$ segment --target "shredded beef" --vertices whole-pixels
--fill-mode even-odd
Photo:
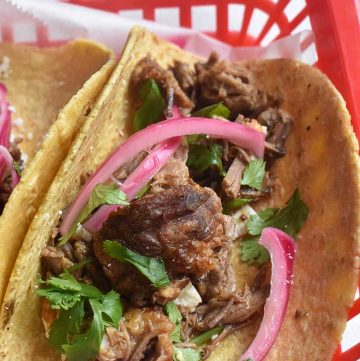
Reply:
[[[185,185],[190,182],[189,171],[185,163],[187,159],[188,151],[188,146],[181,145],[175,153],[173,157],[169,159],[163,168],[154,176],[151,184],[150,193],[155,193],[160,192],[166,189],[172,188],[174,186]]]
[[[285,155],[285,142],[290,131],[292,126],[293,121],[290,115],[285,111],[280,109],[270,108],[261,113],[257,118],[261,125],[265,125],[268,129],[268,134],[266,138],[267,144],[266,151],[268,158],[277,158]]]
[[[6,204],[7,203],[13,189],[12,190],[11,181],[11,176],[9,173],[3,180],[2,182],[0,179],[0,215],[1,215]],[[15,162],[18,162],[20,169],[22,169],[21,152],[16,142],[12,142],[9,147],[9,151],[12,157]]]
[[[185,63],[175,60],[174,65],[168,69],[171,70],[183,91],[185,92],[190,99],[193,99],[194,95],[195,86],[196,80],[195,73],[190,67],[187,63]]]
[[[221,186],[223,192],[226,197],[232,199],[236,198],[239,192],[243,175],[244,170],[246,166],[246,162],[238,155],[237,155],[232,162],[225,176],[222,181]]]
[[[132,308],[127,311],[125,315],[125,326],[130,336],[133,347],[129,361],[139,361],[144,359],[151,360],[172,361],[173,353],[171,334],[174,330],[174,326],[170,320],[163,314],[161,308],[157,308],[147,309],[149,308],[140,309]],[[150,343],[155,339],[156,343],[155,348]]]
[[[73,264],[65,255],[64,251],[62,249],[51,246],[48,246],[42,250],[41,257],[42,262],[44,270],[50,271],[54,275],[58,275],[62,273],[66,269],[70,268]]]
[[[233,113],[238,114],[238,113],[247,114],[258,111],[266,104],[266,95],[257,89],[253,83],[252,77],[250,71],[238,64],[228,62],[223,60],[219,60],[218,54],[213,52],[206,63],[199,62],[195,66],[198,84],[198,102],[197,106],[202,105],[211,105],[215,103],[223,102]]]
[[[192,328],[201,331],[207,330],[220,325],[237,324],[245,322],[256,314],[261,312],[266,299],[267,292],[263,289],[253,292],[252,292],[247,288],[243,294],[243,295],[236,294],[228,295],[219,295],[218,297],[210,299],[207,304],[199,305],[195,311],[195,315],[191,319]]]
[[[135,69],[133,73],[132,78],[133,85],[135,89],[139,89],[142,84],[146,80],[151,79],[155,80],[157,84],[161,87],[164,93],[165,99],[170,95],[170,89],[173,89],[176,103],[179,107],[187,109],[191,109],[195,106],[191,100],[180,87],[172,72],[162,68],[154,61],[148,56],[142,59],[138,64]]]

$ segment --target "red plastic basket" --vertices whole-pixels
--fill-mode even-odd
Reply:
[[[360,27],[360,0],[190,0],[66,0],[62,0],[67,2],[117,13],[121,11],[138,11],[144,19],[157,20],[158,10],[169,9],[176,10],[179,20],[179,25],[190,28],[194,26],[194,10],[200,7],[209,6],[213,8],[215,18],[213,31],[206,31],[209,35],[233,45],[262,45],[274,34],[273,30],[277,28],[277,34],[271,38],[275,40],[295,32],[305,23],[312,29],[315,37],[315,44],[318,60],[316,64],[323,72],[327,74],[343,95],[352,116],[352,124],[359,140],[360,138]],[[355,361],[360,360],[360,343],[342,353],[340,345],[334,357],[334,361]],[[230,19],[230,13],[234,11],[234,6],[241,7],[241,11],[238,28],[234,32]],[[55,44],[48,39],[48,33],[41,27],[37,27],[37,34],[38,42],[44,45]],[[259,12],[264,15],[262,24],[258,25],[256,36],[250,29],[255,16]],[[349,320],[360,314],[360,297],[349,312]],[[6,27],[2,31],[3,40],[11,41],[13,36],[11,29]],[[313,45],[309,39],[301,45],[304,52]],[[289,7],[296,11],[289,18],[288,11]]]
[[[193,24],[193,8],[200,6],[215,6],[216,27],[214,32],[206,32],[218,39],[234,45],[261,45],[275,24],[280,31],[274,40],[290,34],[302,23],[309,19],[315,38],[315,43],[318,60],[317,65],[333,81],[344,97],[352,117],[353,126],[359,140],[360,138],[360,43],[359,39],[360,33],[359,21],[360,17],[360,5],[359,0],[306,0],[306,2],[298,0],[214,0],[106,0],[68,0],[68,2],[113,12],[118,12],[126,10],[139,10],[143,18],[150,20],[156,20],[156,12],[160,9],[177,9],[179,16],[179,25],[191,28]],[[334,357],[334,361],[353,361],[360,360],[360,342],[345,352],[339,347]],[[229,31],[229,15],[232,5],[242,5],[243,11],[243,18],[238,31]],[[267,15],[267,19],[263,24],[257,36],[252,35],[250,31],[250,22],[255,12],[259,10]],[[358,298],[349,313],[349,320],[360,314],[360,299]],[[286,14],[286,9],[289,5],[296,9],[297,13],[290,21]],[[301,45],[304,52],[311,43],[306,43]]]

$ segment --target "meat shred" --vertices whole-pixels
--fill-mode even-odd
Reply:
[[[223,102],[234,114],[242,113],[249,114],[263,108],[266,103],[266,95],[255,87],[250,71],[238,64],[220,60],[218,54],[213,52],[206,63],[199,62],[195,66],[198,85],[198,102],[202,105],[211,105],[215,103]]]

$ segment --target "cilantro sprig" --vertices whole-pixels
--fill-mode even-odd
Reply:
[[[198,117],[207,117],[205,118],[222,117],[226,119],[230,118],[231,111],[222,103],[218,103],[200,109],[192,114],[193,116]]]
[[[141,107],[135,112],[134,121],[134,129],[136,132],[146,127],[151,124],[159,121],[162,117],[166,108],[166,103],[156,82],[152,79],[147,79],[142,85],[139,92],[139,96],[143,103]]]
[[[173,361],[200,361],[201,359],[201,354],[200,350],[189,348],[182,348],[174,346],[173,349],[174,350]]]
[[[178,343],[182,341],[181,338],[181,327],[182,315],[177,306],[174,302],[171,301],[164,306],[165,312],[168,317],[173,324],[174,324],[175,328],[171,336],[173,342]]]
[[[219,335],[223,330],[225,328],[221,326],[217,326],[219,327],[215,327],[207,331],[202,334],[191,340],[191,342],[197,345],[198,346],[200,346],[212,339],[212,337]]]
[[[119,294],[114,291],[111,291],[105,294],[93,286],[78,282],[74,277],[67,272],[57,277],[52,277],[48,281],[42,282],[43,286],[38,292],[39,296],[44,297],[48,300],[52,309],[60,310],[58,316],[51,326],[49,337],[50,345],[56,350],[62,353],[65,353],[68,361],[88,361],[96,358],[99,352],[106,326],[112,326],[118,328],[118,324],[122,315],[122,307]]]
[[[108,240],[104,242],[104,249],[105,253],[112,257],[120,262],[127,262],[131,264],[137,268],[145,277],[149,279],[153,286],[160,288],[169,285],[170,281],[165,269],[164,263],[162,259],[153,258],[144,256],[134,252],[122,245],[115,241],[110,241]]]
[[[84,223],[89,217],[93,211],[103,205],[129,205],[126,195],[123,191],[121,191],[117,185],[112,183],[113,184],[99,184],[95,186],[86,205],[78,217],[76,221],[70,230],[67,234],[60,238],[59,246],[61,246],[68,242],[73,236],[77,229],[79,225]]]
[[[287,202],[285,207],[281,209],[277,208],[267,208],[257,213],[256,215],[252,215],[247,223],[247,229],[250,236],[244,239],[241,246],[241,259],[250,264],[256,263],[261,264],[265,263],[269,261],[269,255],[267,250],[258,243],[262,230],[266,227],[275,227],[287,233],[295,239],[297,235],[307,218],[308,214],[308,208],[304,201],[301,198],[299,191],[296,189],[290,198]]]
[[[261,159],[254,159],[249,162],[244,171],[243,177],[241,183],[241,185],[246,185],[252,188],[254,188],[258,190],[261,190],[264,177],[265,173],[265,162]]]
[[[237,198],[227,202],[223,205],[224,213],[227,214],[231,213],[233,211],[243,207],[253,201],[252,200],[252,199],[241,198]]]
[[[223,167],[221,158],[223,150],[223,147],[219,144],[211,140],[210,139],[208,144],[194,143],[189,144],[189,151],[187,163],[187,167],[200,171],[204,171],[210,167],[214,166],[218,169],[219,173],[224,176],[225,174]]]

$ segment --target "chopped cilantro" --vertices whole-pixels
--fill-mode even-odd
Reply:
[[[122,316],[122,306],[120,300],[120,296],[114,291],[104,294],[99,290],[93,286],[78,282],[74,277],[67,272],[57,277],[53,277],[47,281],[43,282],[44,287],[37,292],[41,297],[46,297],[53,309],[59,309],[58,316],[51,326],[49,337],[50,345],[56,350],[65,354],[68,361],[87,361],[95,359],[99,352],[102,339],[105,331],[105,327],[110,326],[118,328],[119,321]],[[91,311],[86,313],[89,317],[85,317],[85,305],[87,302]],[[64,296],[73,302],[64,302]]]
[[[226,119],[228,119],[230,115],[231,112],[224,104],[220,103],[216,103],[218,104],[211,105],[203,108],[199,110],[192,114],[192,116],[199,117],[213,118],[214,117],[222,117]]]
[[[252,237],[245,238],[242,242],[241,249],[241,258],[242,260],[251,264],[256,262],[260,264],[265,263],[269,260],[269,255],[267,250],[262,246],[258,244],[258,240],[262,231],[266,227],[275,227],[287,233],[295,239],[297,235],[307,218],[308,214],[308,207],[301,198],[298,190],[296,189],[288,201],[283,209],[275,208],[268,208],[261,211],[254,215],[252,215],[247,223],[247,228],[248,232]]]
[[[104,241],[104,249],[106,253],[115,259],[121,262],[129,262],[139,270],[145,277],[149,279],[153,286],[160,288],[169,285],[170,281],[165,269],[164,263],[162,259],[153,258],[144,256],[134,252],[120,244],[114,241]]]
[[[175,328],[171,336],[172,337],[172,341],[177,343],[182,341],[181,338],[181,327],[182,315],[177,306],[174,302],[170,302],[165,305],[165,311],[171,322],[174,324]]]
[[[224,212],[225,214],[229,214],[232,211],[241,208],[252,201],[251,199],[240,198],[236,198],[225,203],[223,207],[224,208]]]
[[[103,294],[96,287],[82,283],[78,282],[70,273],[66,272],[57,277],[51,277],[48,281],[42,282],[44,285],[44,287],[38,290],[38,295],[47,298],[50,304],[53,309],[61,309],[68,310],[73,307],[76,303],[80,301],[81,297],[94,298],[99,297]]]
[[[308,215],[308,207],[301,198],[298,190],[296,189],[288,201],[283,209],[273,208],[266,209],[250,217],[247,226],[250,235],[259,235],[264,227],[275,227],[289,234],[291,237],[296,238],[297,234],[303,225]]]
[[[270,258],[269,254],[266,248],[261,245],[258,243],[259,237],[260,236],[256,236],[254,237],[250,237],[243,240],[241,246],[241,260],[251,264],[257,263],[261,265],[266,263],[269,262]]]
[[[241,185],[246,185],[252,188],[254,188],[258,190],[261,190],[264,177],[265,173],[265,162],[261,159],[254,159],[256,160],[251,160],[245,169],[241,183]]]
[[[150,188],[149,184],[146,184],[137,194],[135,197],[135,199],[138,199],[142,197],[148,192]]]
[[[187,166],[191,168],[195,169],[199,171],[204,171],[211,166],[215,166],[218,170],[221,175],[225,175],[224,174],[221,157],[223,149],[221,145],[211,141],[209,145],[201,144],[197,144],[191,143],[189,146],[189,153],[187,162]]]
[[[72,273],[82,268],[86,265],[94,261],[93,260],[92,258],[84,258],[79,262],[75,264],[66,270],[70,273]]]
[[[200,361],[201,359],[201,354],[200,350],[188,348],[183,348],[175,347],[174,345],[173,350],[174,350],[173,361]]]
[[[143,84],[140,89],[139,96],[143,103],[141,107],[135,112],[134,121],[134,129],[136,132],[144,128],[153,123],[155,123],[160,120],[166,108],[166,104],[164,99],[158,86],[153,79],[147,79]]]
[[[205,343],[212,339],[213,336],[217,336],[218,335],[222,332],[224,328],[220,326],[219,327],[215,327],[209,330],[202,334],[191,340],[191,342],[197,345],[198,346],[200,346]]]
[[[60,238],[59,246],[63,245],[69,241],[77,230],[79,224],[83,224],[88,218],[94,210],[103,205],[129,205],[127,198],[125,193],[121,191],[117,185],[112,183],[113,184],[99,184],[95,186],[86,205],[80,214],[72,227],[68,233]]]
[[[20,162],[14,161],[13,162],[13,166],[15,170],[19,177],[21,177],[22,171],[22,169],[20,165]]]

